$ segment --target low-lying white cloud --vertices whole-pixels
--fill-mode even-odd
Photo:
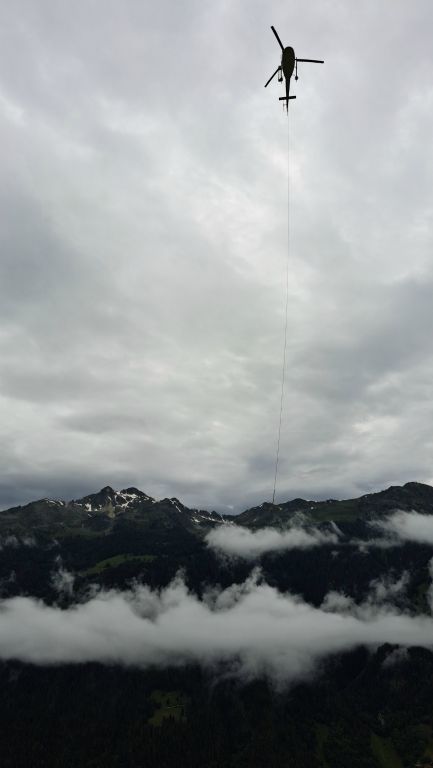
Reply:
[[[431,579],[431,583],[429,588],[427,592],[427,598],[430,608],[430,609],[433,614],[433,558],[430,559],[428,569],[429,567],[429,574]]]
[[[336,525],[332,530],[322,531],[316,528],[307,529],[303,527],[292,527],[286,530],[280,530],[268,527],[255,531],[239,526],[231,525],[222,525],[212,530],[206,537],[206,541],[211,548],[226,555],[241,557],[247,559],[253,559],[267,553],[293,549],[306,549],[327,544],[337,544],[339,536]]]
[[[413,512],[397,511],[386,520],[382,521],[375,521],[374,525],[379,528],[392,538],[404,541],[410,541],[427,544],[433,544],[433,515],[429,515]]]
[[[367,602],[352,612],[350,601],[329,600],[321,607],[317,608],[290,594],[283,594],[267,584],[259,583],[255,574],[245,582],[222,591],[212,591],[201,599],[189,592],[182,579],[177,578],[165,589],[153,591],[146,586],[138,586],[126,592],[104,591],[90,597],[87,601],[63,610],[29,597],[16,597],[0,602],[0,659],[15,659],[38,664],[95,662],[142,666],[198,663],[206,666],[227,665],[233,672],[249,678],[265,674],[280,682],[288,682],[310,674],[319,660],[329,654],[349,650],[360,644],[375,646],[387,642],[407,646],[433,647],[433,619],[429,616],[412,616],[400,613],[388,606],[373,606]]]
[[[399,647],[394,649],[385,659],[383,663],[383,667],[389,668],[406,661],[409,659],[408,649],[403,647]]]
[[[0,537],[0,550],[7,548],[18,548],[22,546],[28,547],[32,547],[36,546],[36,541],[34,537],[30,535],[25,536],[20,538],[12,534],[11,534],[4,537]]]
[[[383,549],[388,549],[401,546],[403,542],[394,535],[386,533],[386,535],[369,539],[352,539],[349,543],[353,546],[357,546],[359,554],[368,554],[370,550],[374,548]]]
[[[369,587],[369,593],[361,604],[357,604],[353,598],[343,593],[332,590],[325,596],[321,608],[326,611],[347,615],[351,615],[366,620],[383,613],[384,609],[389,610],[395,610],[396,604],[405,597],[410,580],[410,575],[408,571],[403,571],[399,577],[392,573],[384,575],[371,581]]]
[[[74,574],[64,568],[60,556],[56,560],[57,570],[54,570],[51,575],[51,581],[52,585],[59,595],[63,595],[70,597],[73,595],[75,578]]]
[[[410,575],[408,571],[403,571],[398,580],[387,575],[381,577],[370,581],[371,598],[370,598],[373,603],[383,603],[395,600],[405,595],[408,586],[410,581]]]

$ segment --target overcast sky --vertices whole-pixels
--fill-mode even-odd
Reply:
[[[271,498],[279,408],[287,251],[287,119],[277,98],[282,92],[276,80],[265,90],[263,85],[279,63],[280,50],[270,30],[271,23],[299,57],[325,58],[324,66],[303,64],[290,108],[290,230],[287,378],[277,499],[346,497],[410,480],[433,482],[433,251],[432,247],[433,109],[432,0],[340,0],[296,0],[289,2],[248,0],[116,1],[18,0],[0,5],[1,272],[0,277],[1,442],[0,507],[48,496],[77,497],[108,484],[117,487],[136,485],[154,497],[178,495],[187,505],[236,511]]]

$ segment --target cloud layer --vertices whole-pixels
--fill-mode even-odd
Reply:
[[[382,522],[375,522],[374,526],[380,528],[387,536],[400,541],[411,541],[423,544],[428,544],[433,545],[433,515],[422,514],[415,512],[410,512],[398,511]]]
[[[334,531],[322,531],[316,528],[307,529],[302,527],[293,527],[284,531],[273,528],[265,528],[255,531],[232,524],[234,525],[222,525],[215,528],[206,536],[206,541],[211,548],[226,555],[252,559],[271,552],[276,552],[293,549],[307,549],[327,544],[336,544],[339,538],[336,526]]]
[[[374,520],[369,523],[372,529],[380,532],[380,536],[363,539],[356,538],[346,539],[334,523],[330,523],[327,530],[321,530],[312,526],[293,526],[285,530],[268,527],[253,531],[245,527],[232,524],[221,525],[211,530],[205,538],[209,547],[218,552],[228,556],[235,556],[247,559],[257,558],[267,553],[296,549],[307,549],[324,545],[343,546],[356,546],[360,551],[365,552],[372,548],[381,548],[386,549],[400,546],[409,541],[433,546],[433,515],[422,514],[415,512],[398,511],[383,520]]]
[[[344,546],[356,546],[360,551],[365,552],[372,548],[381,548],[386,549],[400,546],[409,541],[433,546],[433,515],[422,514],[415,512],[397,511],[383,520],[372,520],[369,524],[372,529],[380,532],[381,536],[364,539],[346,539],[334,523],[330,523],[327,530],[297,525],[284,530],[268,527],[253,531],[245,527],[232,524],[221,525],[209,532],[206,537],[207,544],[214,550],[225,555],[251,559],[257,558],[266,553],[283,551],[293,549],[306,549],[323,545]]]
[[[101,592],[84,602],[64,610],[27,597],[18,597],[1,601],[0,659],[15,659],[40,664],[93,661],[143,666],[197,663],[210,667],[220,666],[244,677],[268,675],[278,682],[289,682],[312,673],[320,659],[329,654],[350,650],[359,644],[374,646],[387,642],[404,646],[416,645],[431,648],[433,644],[433,618],[425,616],[414,617],[402,614],[380,602],[375,606],[371,601],[355,608],[347,601],[329,598],[321,608],[315,608],[295,596],[280,593],[269,585],[257,583],[257,573],[244,583],[222,591],[212,590],[202,600],[189,592],[180,578],[158,593],[140,585],[128,592]]]

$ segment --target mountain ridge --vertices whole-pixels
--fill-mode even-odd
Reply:
[[[96,520],[115,521],[122,517],[154,516],[160,513],[162,517],[175,513],[186,521],[202,526],[211,526],[224,522],[231,522],[251,528],[274,527],[284,527],[300,516],[309,523],[366,521],[379,517],[383,517],[397,510],[416,511],[433,515],[433,487],[423,483],[410,481],[401,486],[393,485],[383,490],[351,499],[330,499],[319,501],[297,498],[278,504],[268,502],[246,509],[238,515],[230,515],[186,506],[176,497],[157,499],[133,486],[118,491],[107,485],[95,493],[67,501],[60,499],[43,498],[9,508],[0,511],[0,534],[5,527],[14,527],[14,522],[20,527],[26,527],[26,522],[37,527],[57,523],[63,528],[68,522],[71,527],[93,528]]]

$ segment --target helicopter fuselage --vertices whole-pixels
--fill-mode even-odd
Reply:
[[[285,79],[289,81],[293,73],[295,65],[295,53],[292,47],[289,46],[284,48],[282,54],[281,65]]]

